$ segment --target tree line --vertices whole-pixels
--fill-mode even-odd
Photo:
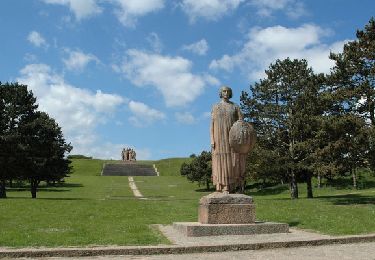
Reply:
[[[330,53],[329,58],[335,63],[329,74],[315,73],[304,59],[293,59],[276,60],[265,72],[265,78],[251,85],[248,91],[243,91],[240,98],[245,120],[253,124],[257,133],[257,144],[254,151],[249,155],[248,164],[248,176],[254,180],[265,180],[273,182],[289,183],[291,199],[298,198],[298,181],[305,181],[307,185],[307,198],[313,198],[312,180],[313,176],[317,177],[319,186],[321,178],[330,178],[350,173],[353,180],[353,187],[357,186],[357,172],[360,167],[367,167],[375,171],[375,21],[372,17],[363,30],[357,30],[356,39],[345,44],[342,53]],[[187,166],[183,165],[181,172],[193,172]],[[200,179],[195,176],[192,180]],[[202,173],[203,179],[207,177]],[[203,167],[194,167],[199,169]]]
[[[22,85],[17,83],[0,83],[0,198],[6,198],[6,187],[16,180],[29,182],[32,198],[36,198],[37,190],[41,181],[51,182],[60,181],[71,172],[70,161],[64,156],[71,151],[72,146],[65,141],[61,129],[55,121],[47,113],[39,111],[37,101],[32,92],[28,90],[26,85]]]

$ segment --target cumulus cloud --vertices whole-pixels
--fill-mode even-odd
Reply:
[[[155,109],[151,108],[142,102],[130,101],[128,105],[130,110],[133,114],[134,115],[129,118],[129,120],[134,126],[139,127],[144,127],[149,125],[156,121],[164,120],[166,118],[165,114]]]
[[[296,19],[306,14],[307,13],[305,9],[304,5],[301,1],[297,0],[251,0],[251,4],[257,8],[257,13],[259,16],[266,17],[271,17],[274,12],[281,11],[285,12],[288,17]]]
[[[42,1],[48,4],[55,4],[67,6],[74,14],[77,20],[79,20],[102,13],[102,9],[97,5],[97,1],[95,0],[44,0]]]
[[[144,16],[150,13],[158,11],[164,8],[164,0],[112,0],[118,7],[115,12],[119,20],[124,26],[129,27],[134,27],[136,23],[138,17]]]
[[[180,123],[185,124],[192,124],[196,123],[196,119],[191,113],[187,112],[182,112],[184,113],[178,112],[176,112],[175,115],[176,120]]]
[[[27,39],[30,43],[37,47],[48,47],[48,44],[44,38],[39,32],[35,31],[31,31],[28,36]]]
[[[246,0],[183,0],[180,5],[183,11],[188,15],[190,22],[194,23],[198,18],[203,18],[209,20],[215,21],[217,20],[226,14],[236,9],[241,3]]]
[[[117,72],[122,72],[125,76],[128,79],[137,86],[152,86],[161,92],[168,107],[179,106],[183,106],[195,100],[200,95],[201,95],[207,85],[218,85],[219,83],[217,79],[209,75],[196,75],[191,72],[192,62],[184,58],[177,56],[178,57],[163,56],[159,54],[151,54],[135,49],[127,50],[127,55],[122,65],[115,67]]]
[[[99,60],[95,55],[91,54],[86,54],[78,50],[74,51],[67,49],[65,50],[68,55],[67,59],[63,59],[63,62],[67,69],[77,71],[81,71],[87,66],[89,62],[94,62],[99,63]]]
[[[316,72],[321,72],[328,73],[334,63],[328,58],[330,51],[338,52],[343,48],[344,41],[327,44],[322,43],[322,39],[331,33],[315,25],[306,24],[296,28],[288,28],[281,26],[268,27],[264,29],[258,28],[251,29],[246,42],[242,48],[238,53],[231,55],[225,54],[220,59],[214,60],[210,63],[210,69],[215,70],[224,70],[230,72],[235,68],[240,68],[243,72],[247,74],[250,80],[257,80],[265,76],[264,71],[269,65],[277,59],[284,59],[288,57],[295,59],[306,59]]]
[[[191,51],[191,52],[201,56],[206,54],[209,48],[207,41],[204,39],[203,39],[199,41],[191,44],[189,45],[184,45],[182,48],[185,50]]]
[[[68,142],[72,142],[74,148],[73,153],[89,154],[97,139],[95,129],[98,124],[106,123],[106,118],[111,116],[120,105],[127,101],[120,96],[112,94],[103,93],[99,90],[95,92],[89,90],[76,87],[65,82],[64,78],[53,72],[51,68],[45,64],[31,64],[24,67],[20,72],[21,76],[16,81],[28,85],[36,97],[39,104],[39,109],[45,111],[53,117],[62,128],[64,135]]]

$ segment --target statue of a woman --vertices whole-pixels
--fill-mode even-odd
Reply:
[[[234,192],[238,187],[242,189],[241,185],[243,185],[245,171],[243,163],[245,158],[238,153],[234,152],[229,143],[229,132],[234,123],[238,120],[242,120],[243,116],[238,105],[229,100],[232,96],[232,89],[224,85],[220,90],[220,95],[221,101],[213,106],[211,114],[212,117],[210,131],[212,154],[212,173],[213,183],[216,187],[216,191],[225,193]]]

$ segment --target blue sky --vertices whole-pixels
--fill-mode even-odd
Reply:
[[[233,101],[239,104],[239,96],[242,90],[248,90],[248,86],[263,77],[265,69],[278,58],[305,58],[316,72],[329,73],[332,63],[328,58],[329,51],[341,52],[344,42],[355,39],[356,29],[363,29],[375,12],[375,2],[371,0],[213,0],[0,0],[0,82],[19,82],[28,85],[38,99],[39,108],[53,116],[62,128],[65,137],[74,147],[72,154],[82,154],[99,158],[119,159],[123,146],[136,149],[138,159],[158,159],[172,157],[183,157],[209,149],[209,127],[211,106],[218,101],[218,89],[224,84],[232,87],[234,94]]]

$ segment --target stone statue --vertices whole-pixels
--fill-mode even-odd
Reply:
[[[232,89],[226,86],[220,87],[220,95],[221,101],[213,106],[211,114],[211,121],[210,134],[212,153],[212,175],[213,183],[216,187],[217,192],[232,193],[238,189],[243,190],[244,186],[247,154],[255,143],[255,133],[251,125],[243,121],[243,116],[238,105],[230,101],[232,94]],[[233,125],[232,132],[230,131]]]

